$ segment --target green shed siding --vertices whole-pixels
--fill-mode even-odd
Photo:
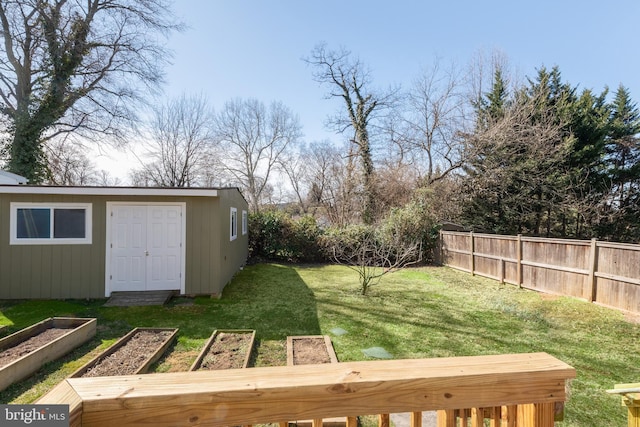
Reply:
[[[1,194],[0,199],[0,223],[1,227],[0,238],[0,298],[9,299],[53,298],[90,298],[104,295],[104,284],[105,232],[99,229],[100,220],[104,225],[104,208],[100,209],[98,200],[93,197],[69,195],[57,195]],[[11,202],[42,203],[92,203],[92,244],[68,245],[10,245],[10,206]],[[101,276],[101,281],[95,278]]]
[[[241,222],[241,211],[247,209],[247,203],[237,189],[217,189],[218,196],[194,196],[118,195],[118,189],[114,189],[114,194],[100,195],[72,194],[38,194],[6,193],[0,186],[0,299],[73,298],[101,298],[105,297],[107,202],[147,203],[185,203],[186,229],[183,241],[185,248],[185,295],[219,294],[235,273],[246,262],[248,240],[241,233],[241,223],[239,222],[238,239],[229,243],[229,202],[237,206]],[[10,245],[10,206],[11,202],[44,203],[92,203],[92,243],[69,245]],[[83,188],[78,188],[78,192],[82,194]]]
[[[219,199],[215,198],[190,200],[187,206],[187,231],[186,242],[187,246],[186,261],[186,286],[185,293],[189,295],[194,294],[219,294],[222,290],[217,275],[219,271],[219,260],[220,255],[219,242],[220,237],[216,225],[219,221]],[[190,228],[189,224],[196,225]]]
[[[220,247],[221,253],[218,259],[221,264],[220,269],[221,289],[230,281],[236,273],[244,264],[241,260],[247,261],[248,253],[248,233],[242,236],[242,211],[248,211],[247,203],[239,192],[234,193],[230,192],[221,195],[220,200],[220,211],[222,212],[220,226]],[[232,207],[237,208],[237,238],[233,241],[230,239],[231,217],[230,213]]]

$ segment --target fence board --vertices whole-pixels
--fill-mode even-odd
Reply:
[[[443,264],[465,271],[543,292],[576,297],[608,306],[640,314],[640,245],[625,244],[608,242],[540,238],[481,234],[443,231],[440,238]]]

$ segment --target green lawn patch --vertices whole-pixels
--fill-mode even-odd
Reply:
[[[60,360],[49,364],[33,377],[0,393],[0,403],[28,403],[34,400],[133,327],[180,327],[178,342],[153,369],[159,372],[187,370],[214,329],[255,329],[257,342],[252,361],[253,366],[286,365],[285,339],[289,335],[330,335],[340,361],[376,359],[367,356],[363,350],[380,347],[397,359],[531,352],[546,352],[577,368],[577,378],[570,384],[570,397],[562,426],[626,426],[626,410],[620,406],[620,399],[604,393],[615,384],[640,381],[640,325],[627,321],[620,312],[570,298],[543,295],[445,268],[412,268],[388,275],[364,297],[359,294],[358,274],[342,266],[299,266],[262,264],[246,267],[227,287],[221,300],[202,297],[191,299],[181,298],[163,307],[101,307],[102,301],[48,301],[0,302],[0,324],[9,325],[1,334],[7,334],[50,316],[98,317],[98,332],[94,340]]]

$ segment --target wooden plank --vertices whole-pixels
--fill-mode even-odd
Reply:
[[[83,403],[81,398],[69,384],[66,380],[64,380],[57,385],[46,394],[39,399],[36,403],[47,403],[54,402],[59,403],[63,402],[69,405],[69,427],[81,427],[82,407]]]
[[[307,419],[380,413],[392,413],[472,407],[485,407],[533,402],[553,402],[565,399],[565,380],[575,377],[575,369],[545,353],[491,356],[337,363],[333,364],[254,368],[242,370],[183,372],[115,377],[75,378],[67,380],[83,401],[83,425],[97,427],[111,425],[126,427],[151,423],[159,427],[183,424],[195,421],[214,426],[266,423],[284,419]],[[486,384],[493,384],[488,391]]]
[[[471,418],[471,427],[484,427],[484,410],[480,408],[473,408],[472,407],[470,416]]]
[[[517,406],[513,405],[503,406],[501,409],[501,416],[502,422],[501,427],[516,427],[517,417]]]
[[[385,414],[379,414],[378,419],[378,427],[390,427],[390,415],[387,413],[383,413]]]
[[[560,265],[553,265],[549,264],[522,260],[522,265],[538,268],[554,270],[584,275],[588,275],[590,270],[575,268],[573,268]]]
[[[593,302],[597,300],[597,283],[596,279],[595,274],[597,267],[597,253],[598,249],[597,244],[597,239],[593,238],[591,241],[591,244],[589,256],[589,264],[588,285],[590,288],[591,300],[589,301]]]
[[[473,232],[469,232],[470,240],[470,251],[471,255],[470,258],[470,270],[472,275],[476,274],[475,273],[475,262],[474,255],[475,249],[474,240],[474,236]]]
[[[437,427],[455,427],[456,419],[455,410],[437,410]]]
[[[353,417],[353,416],[351,417],[347,417],[346,420],[346,426],[344,427],[358,427],[358,421],[357,417]]]
[[[640,279],[637,279],[610,274],[606,273],[596,272],[595,275],[596,277],[619,282],[627,283],[640,286]]]
[[[410,427],[422,427],[422,412],[416,411],[418,412],[414,412],[410,413]]]
[[[501,407],[494,407],[496,406],[489,408],[488,418],[489,420],[489,426],[492,427],[501,427]]]

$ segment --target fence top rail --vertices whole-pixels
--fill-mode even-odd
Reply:
[[[480,233],[475,233],[474,231],[473,236],[476,237],[493,239],[510,240],[517,240],[517,236],[505,235],[492,234]],[[471,232],[447,231],[441,231],[441,233],[446,235],[463,236],[470,236]]]
[[[178,413],[190,412],[187,408],[210,408],[199,419],[217,425],[250,424],[282,420],[414,411],[565,401],[565,380],[575,377],[575,369],[545,352],[507,355],[336,363],[332,364],[270,367],[217,371],[206,371],[89,378],[70,378],[41,398],[38,403],[69,403],[61,400],[81,401],[82,422],[92,420],[91,425],[132,425],[160,412],[164,414],[156,425],[170,425],[183,420],[169,415],[168,407],[185,408]],[[216,411],[223,406],[224,418]]]
[[[598,241],[597,244],[598,247],[617,249],[631,250],[640,251],[640,244],[624,243]]]
[[[544,243],[567,244],[587,246],[591,245],[591,240],[571,239],[562,239],[550,237],[542,237],[524,236],[520,235],[520,241],[525,242]],[[505,240],[518,240],[518,236],[514,236],[502,234],[473,233],[474,238]],[[441,231],[442,234],[453,236],[470,236],[472,233],[468,231]],[[613,246],[638,246],[640,250],[640,245],[636,245],[623,243],[608,243]],[[599,241],[596,243],[601,246],[602,242]]]

